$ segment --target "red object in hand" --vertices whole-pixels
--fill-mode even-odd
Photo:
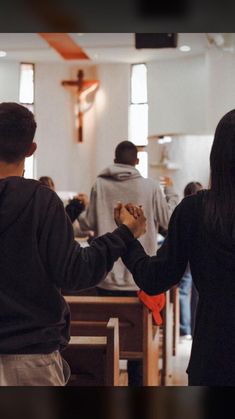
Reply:
[[[147,294],[142,290],[136,292],[141,302],[145,304],[147,308],[149,308],[152,312],[152,314],[156,324],[159,326],[162,325],[163,321],[160,312],[164,307],[165,305],[165,294],[162,293],[162,294],[151,296]]]

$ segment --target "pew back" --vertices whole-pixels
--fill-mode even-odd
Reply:
[[[119,319],[120,359],[143,359],[143,385],[158,385],[158,378],[159,374],[158,367],[158,358],[159,332],[157,327],[153,325],[152,314],[139,300],[137,297],[96,297],[74,296],[65,297],[71,311],[71,334],[79,335],[84,334],[91,334],[95,327],[98,334],[102,336],[102,329],[110,317],[116,317]]]
[[[119,330],[118,319],[111,318],[102,328],[102,335],[97,335],[94,327],[92,336],[71,336],[69,344],[65,351],[63,352],[63,356],[70,366],[71,370],[71,377],[68,384],[70,386],[118,386],[119,382]],[[101,332],[100,327],[98,332]]]

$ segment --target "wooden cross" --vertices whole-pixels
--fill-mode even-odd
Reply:
[[[62,85],[70,87],[76,87],[78,110],[77,118],[78,124],[78,142],[83,142],[83,119],[84,113],[90,109],[92,102],[88,102],[87,99],[88,95],[96,92],[99,86],[99,80],[84,80],[84,70],[79,70],[77,74],[77,80],[72,80],[62,81]]]

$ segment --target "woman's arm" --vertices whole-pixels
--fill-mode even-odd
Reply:
[[[187,198],[178,205],[172,215],[169,225],[168,234],[162,246],[158,251],[156,256],[151,257],[147,255],[139,242],[135,241],[129,243],[127,252],[122,257],[123,262],[132,274],[135,281],[139,288],[143,289],[147,293],[151,295],[158,294],[167,290],[179,282],[187,266],[189,255],[189,247],[190,233],[192,221],[192,201]]]

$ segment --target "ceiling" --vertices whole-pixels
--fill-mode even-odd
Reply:
[[[86,33],[82,34],[72,33],[70,35],[75,42],[79,44],[88,55],[93,63],[123,62],[124,63],[148,62],[166,59],[170,59],[203,54],[210,48],[220,48],[208,42],[207,34],[203,33],[182,33],[178,34],[178,47],[176,48],[135,50],[135,39],[133,33]],[[31,62],[65,62],[63,58],[52,48],[36,33],[0,33],[0,50],[6,51],[7,55],[0,59],[6,61],[13,60]],[[227,50],[231,53],[235,53],[235,34],[222,34],[224,38],[224,42],[223,49]],[[190,52],[180,52],[179,47],[183,45],[188,45],[192,48]],[[69,60],[68,63],[80,63],[82,61]],[[81,63],[90,64],[91,60],[85,60]]]

